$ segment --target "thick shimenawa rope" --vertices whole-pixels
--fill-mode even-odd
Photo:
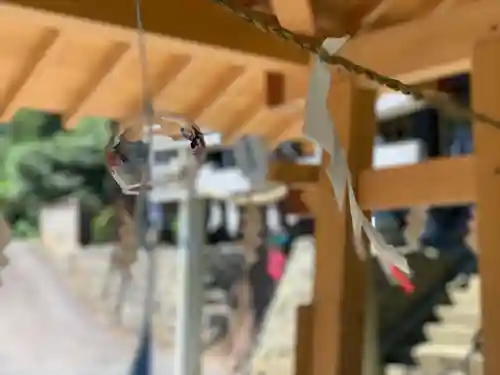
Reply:
[[[319,56],[322,61],[331,65],[337,65],[341,66],[349,72],[366,77],[366,78],[392,90],[412,97],[416,100],[422,100],[442,111],[451,117],[463,120],[472,121],[478,121],[495,127],[500,129],[500,120],[495,119],[483,113],[477,112],[470,108],[450,99],[445,93],[429,90],[422,90],[393,78],[387,76],[357,64],[346,58],[336,54],[330,55],[327,51],[322,48],[323,39],[316,38],[304,37],[294,33],[288,29],[283,27],[277,22],[272,22],[266,18],[259,19],[254,16],[248,11],[232,4],[230,0],[210,0],[226,8],[239,17],[252,24],[261,30],[267,32],[292,43],[303,49]]]

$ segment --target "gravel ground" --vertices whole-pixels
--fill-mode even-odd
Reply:
[[[137,340],[129,334],[111,329],[102,325],[75,299],[46,263],[39,249],[25,243],[12,243],[6,251],[12,263],[3,272],[4,285],[0,289],[0,375],[101,375],[127,374]],[[156,349],[154,366],[156,374],[173,374],[173,359],[171,354]],[[205,375],[222,375],[223,371],[214,364],[205,365]]]

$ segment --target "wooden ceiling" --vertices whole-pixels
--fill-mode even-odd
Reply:
[[[198,122],[204,129],[222,132],[228,141],[246,132],[260,135],[269,140],[283,140],[300,136],[305,94],[307,88],[309,55],[296,47],[261,31],[208,0],[157,1],[143,0],[143,19],[148,32],[147,43],[151,86],[157,110],[182,113]],[[82,116],[100,116],[121,120],[135,118],[141,109],[141,82],[137,42],[135,6],[133,0],[106,0],[106,7],[101,0],[14,0],[0,2],[0,121],[8,121],[19,108],[30,107],[63,114],[68,126],[73,126]],[[355,0],[231,0],[266,17],[277,18],[285,26],[304,34],[337,36],[346,31],[358,34],[341,52],[367,67],[398,77],[421,68],[435,67],[449,60],[455,63],[467,57],[477,36],[490,27],[492,21],[500,20],[500,8],[495,0]],[[451,25],[442,23],[454,11]],[[398,26],[401,22],[408,27],[408,32]],[[405,52],[415,48],[415,56]],[[449,42],[451,50],[443,45]]]
[[[287,127],[301,118],[303,105],[295,100],[303,97],[307,83],[308,55],[296,48],[269,36],[227,13],[221,8],[202,0],[202,4],[208,4],[219,26],[227,27],[227,40],[218,40],[210,35],[211,21],[193,33],[189,22],[185,22],[181,30],[167,30],[168,35],[147,34],[150,84],[157,110],[181,113],[198,122],[200,126],[208,130],[221,132],[231,139],[242,133],[254,133],[272,140]],[[48,13],[32,8],[19,6],[4,2],[0,6],[0,108],[2,121],[8,121],[19,108],[29,107],[63,114],[68,127],[74,126],[82,116],[101,116],[124,121],[137,116],[141,109],[142,86],[136,33],[134,29],[134,2],[130,1],[127,19],[122,19],[124,26],[130,21],[130,29],[79,19],[73,19],[64,14]],[[145,1],[144,22],[161,32],[162,23],[181,16],[185,10],[179,9],[177,14],[171,14],[157,20],[153,17],[155,12]],[[215,43],[236,43],[238,38],[241,42],[239,49],[221,47]],[[89,4],[100,10],[94,0],[85,0],[84,4]],[[67,2],[47,1],[48,6],[55,4],[67,4]],[[124,2],[115,3],[117,9],[124,8]],[[43,0],[36,0],[37,6],[45,4]],[[198,0],[185,0],[193,6]],[[194,11],[195,26],[199,15]],[[162,14],[161,9],[157,9],[155,14]]]
[[[336,37],[348,34],[355,35],[340,51],[341,55],[361,65],[383,74],[411,84],[434,80],[441,77],[464,73],[470,70],[472,52],[477,42],[500,30],[500,7],[497,0],[229,0],[233,4],[258,12],[262,12],[275,17],[277,22],[297,33],[319,37],[331,36]]]
[[[281,25],[295,32],[307,35],[340,37],[347,34],[352,35],[383,28],[435,14],[442,13],[462,4],[475,2],[479,0],[293,0],[293,7],[290,0],[229,0],[233,5],[276,16]]]

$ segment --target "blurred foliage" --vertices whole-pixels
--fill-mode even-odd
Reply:
[[[73,129],[67,131],[63,128],[60,116],[24,108],[14,115],[11,123],[1,125],[0,140],[0,208],[13,227],[16,234],[22,236],[32,235],[36,232],[39,210],[42,205],[68,197],[76,197],[80,199],[82,210],[92,217],[96,216],[110,204],[113,187],[104,165],[104,148],[109,136],[107,120],[102,118],[85,118]]]

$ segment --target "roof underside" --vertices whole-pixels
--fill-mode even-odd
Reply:
[[[61,114],[70,128],[83,116],[100,116],[120,120],[136,118],[141,109],[142,84],[136,33],[131,30],[76,19],[3,3],[0,7],[0,75],[1,121],[8,121],[19,108],[28,107]],[[287,76],[298,76],[307,79],[307,55],[292,46],[288,46],[237,20],[235,32],[241,31],[242,43],[246,40],[251,44],[244,50],[232,50],[214,45],[211,40],[201,44],[167,36],[147,35],[150,84],[156,110],[180,113],[197,121],[203,128],[235,136],[239,128],[273,139],[285,128],[302,118],[302,103],[287,105],[290,92],[297,92],[296,81],[289,83]],[[298,88],[301,97],[304,88]],[[200,29],[200,38],[205,37]],[[188,21],[184,28],[190,28]],[[231,15],[223,14],[232,20]]]
[[[299,137],[308,75],[308,55],[294,46],[273,37],[244,22],[209,0],[156,1],[143,0],[144,24],[148,31],[147,44],[151,90],[157,110],[181,113],[198,122],[204,128],[225,134],[228,140],[244,133],[253,133],[271,140]],[[68,126],[73,126],[82,116],[100,116],[121,120],[135,118],[140,111],[142,92],[134,6],[133,1],[107,0],[105,8],[98,0],[75,1],[17,0],[0,3],[0,121],[7,121],[19,108],[28,107],[62,114]],[[390,25],[421,17],[433,13],[438,21],[441,12],[474,0],[321,0],[318,4],[320,25],[330,25],[328,30],[320,27],[316,33],[334,35],[341,29],[383,30],[373,33],[364,33],[346,46],[346,53],[356,56],[372,68],[381,62],[369,59],[379,58],[381,54],[362,55],[375,43],[369,43],[369,38],[383,38]],[[287,0],[233,0],[241,5],[277,14],[282,24],[300,31],[302,7],[308,7],[310,0],[294,0],[295,7]],[[400,38],[395,43],[407,43],[404,33],[399,32]],[[380,49],[392,47],[394,43],[385,43]],[[476,3],[490,4],[491,0],[481,0]],[[491,14],[484,6],[481,12]],[[469,10],[470,18],[475,19]]]
[[[374,31],[431,15],[441,14],[457,6],[474,2],[479,0],[341,0],[294,0],[295,7],[289,6],[290,1],[286,0],[229,0],[230,3],[257,11],[276,16],[282,25],[297,32],[308,35],[341,37],[346,34],[353,35],[362,32]]]

